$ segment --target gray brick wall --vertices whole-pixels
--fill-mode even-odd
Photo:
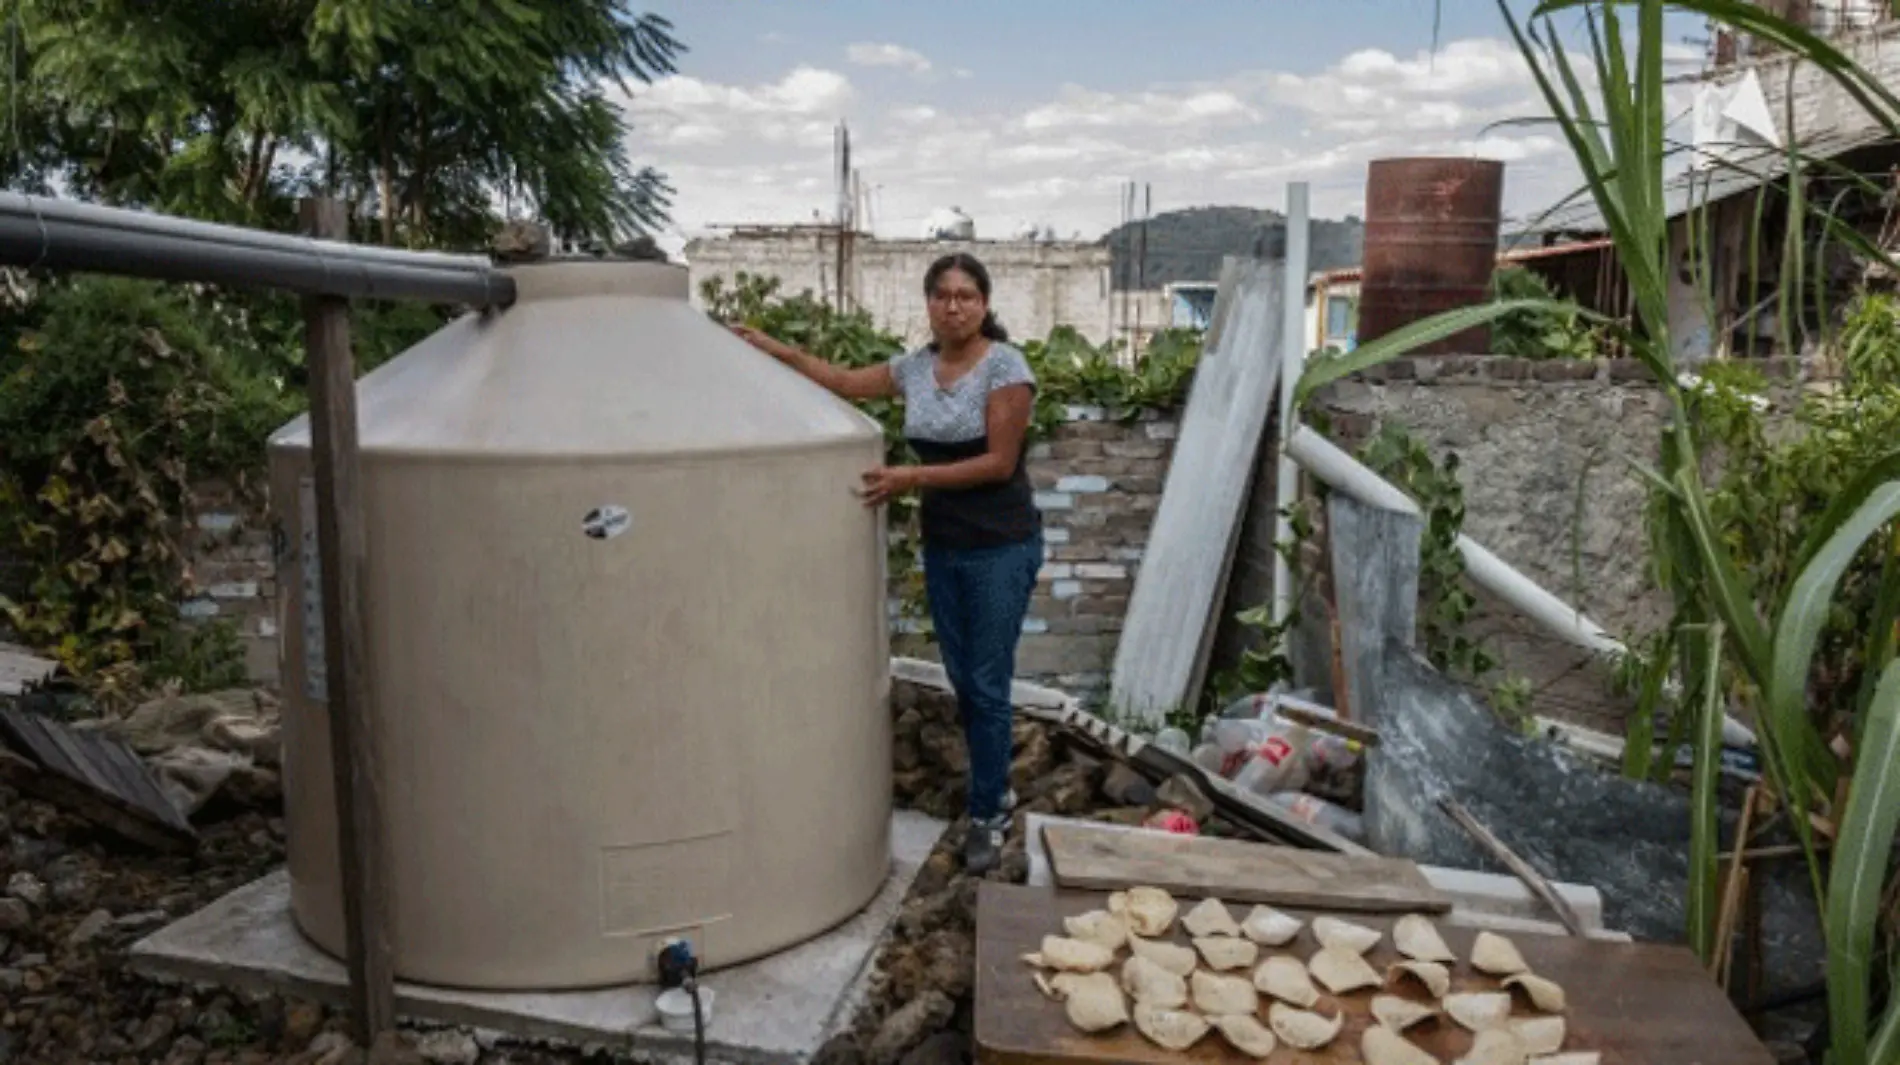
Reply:
[[[244,648],[248,673],[256,683],[275,685],[278,675],[277,642],[277,578],[273,558],[270,528],[260,501],[241,499],[227,484],[212,482],[194,486],[194,513],[186,537],[188,567],[185,586],[181,591],[180,614],[191,620],[224,619],[234,625]]]
[[[1077,407],[1069,410],[1069,421],[1031,451],[1030,473],[1045,520],[1046,558],[1019,649],[1017,676],[1085,696],[1106,691],[1118,636],[1164,481],[1178,424],[1154,411],[1126,423],[1109,419],[1103,410]],[[934,659],[935,649],[915,634],[916,626],[900,622],[895,643],[902,652]]]

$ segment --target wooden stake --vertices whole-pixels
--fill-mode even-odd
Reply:
[[[1746,876],[1744,858],[1751,835],[1756,809],[1763,793],[1759,784],[1747,789],[1741,811],[1734,848],[1731,853],[1717,916],[1710,973],[1726,988],[1733,936]]]
[[[1581,919],[1544,876],[1509,848],[1455,799],[1447,797],[1440,799],[1440,807],[1481,846],[1522,880],[1555,914],[1572,936],[1582,937],[1586,935]]]
[[[318,548],[320,560],[329,732],[334,784],[354,1037],[364,1048],[395,1027],[395,1017],[380,773],[366,674],[362,582],[365,569],[366,537],[359,476],[357,415],[347,299],[308,296],[304,303]],[[342,205],[331,199],[304,200],[300,214],[305,232],[321,239],[347,239],[347,219]]]

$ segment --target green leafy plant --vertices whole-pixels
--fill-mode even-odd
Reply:
[[[1367,466],[1411,496],[1421,508],[1424,528],[1420,546],[1419,628],[1426,655],[1436,668],[1467,679],[1478,679],[1497,667],[1497,660],[1481,643],[1468,636],[1468,625],[1478,603],[1464,582],[1464,558],[1457,546],[1466,515],[1456,452],[1447,453],[1442,462],[1435,461],[1429,450],[1403,427],[1390,421],[1383,423],[1361,449],[1360,456]]]
[[[1271,602],[1263,603],[1238,611],[1233,619],[1246,635],[1246,642],[1234,667],[1216,676],[1208,686],[1207,698],[1202,707],[1203,715],[1218,712],[1227,702],[1246,694],[1266,691],[1277,683],[1294,681],[1294,669],[1286,642],[1302,621],[1301,605],[1314,578],[1300,558],[1315,534],[1314,514],[1322,503],[1318,498],[1297,499],[1283,514],[1288,518],[1289,539],[1275,547],[1296,582],[1287,616],[1279,622],[1274,621]]]
[[[1698,707],[1688,938],[1706,961],[1728,946],[1715,940],[1715,904],[1718,880],[1714,768],[1720,756],[1720,713],[1730,703],[1752,712],[1774,797],[1785,806],[1808,863],[1828,945],[1829,1065],[1883,1065],[1900,1059],[1900,1000],[1874,1001],[1875,988],[1895,972],[1895,945],[1880,920],[1900,817],[1900,664],[1894,663],[1893,627],[1900,614],[1900,568],[1885,563],[1862,670],[1874,681],[1827,695],[1812,684],[1815,662],[1846,574],[1865,550],[1893,556],[1894,518],[1900,511],[1900,452],[1876,458],[1848,481],[1806,527],[1780,584],[1758,582],[1722,535],[1702,466],[1710,436],[1699,421],[1691,386],[1678,379],[1670,339],[1670,213],[1665,192],[1664,13],[1667,5],[1701,13],[1794,53],[1835,81],[1894,136],[1900,138],[1900,98],[1826,42],[1792,23],[1735,0],[1544,0],[1527,26],[1500,0],[1500,11],[1588,184],[1628,281],[1636,312],[1629,329],[1609,322],[1675,405],[1656,468],[1638,468],[1653,489],[1657,574],[1676,605],[1671,633],[1685,704]],[[1303,397],[1330,380],[1402,354],[1419,344],[1515,313],[1517,301],[1498,301],[1433,317],[1308,370],[1297,393]],[[1585,17],[1595,90],[1590,91],[1548,16],[1580,10]],[[1776,318],[1788,322],[1801,311],[1800,239],[1790,241]],[[1804,234],[1799,151],[1789,148],[1790,233]],[[1828,817],[1837,825],[1835,844],[1824,855],[1809,817]],[[1690,211],[1691,227],[1707,224],[1705,210]],[[1884,255],[1862,239],[1853,245],[1864,254]],[[1635,25],[1625,25],[1622,7],[1636,8]]]
[[[1490,346],[1492,354],[1532,359],[1567,359],[1588,360],[1598,358],[1601,348],[1601,332],[1587,321],[1580,306],[1571,300],[1559,299],[1542,276],[1521,267],[1500,267],[1492,277],[1493,299],[1535,301],[1544,305],[1505,316],[1492,325]]]
[[[296,409],[292,397],[265,389],[209,337],[182,294],[159,286],[129,281],[89,278],[47,284],[32,302],[9,309],[0,337],[0,444],[8,460],[0,474],[0,540],[29,573],[23,596],[5,604],[9,623],[28,643],[50,649],[67,669],[96,683],[104,699],[129,698],[151,681],[228,677],[234,645],[181,636],[175,607],[184,561],[181,540],[194,478],[256,467],[265,435]]]

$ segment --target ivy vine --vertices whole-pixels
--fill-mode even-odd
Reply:
[[[261,501],[266,435],[302,409],[300,315],[294,298],[239,295],[109,277],[40,277],[8,272],[0,280],[0,540],[7,578],[0,603],[11,637],[52,655],[104,709],[124,707],[160,687],[201,690],[242,683],[245,673],[241,644],[228,623],[186,621],[177,610],[190,582],[186,539],[197,484],[221,480],[253,504]],[[427,333],[441,318],[367,305],[352,316],[361,360],[371,365]]]

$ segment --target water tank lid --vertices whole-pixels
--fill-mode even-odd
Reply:
[[[528,264],[508,271],[517,279],[518,303],[500,314],[465,314],[358,381],[359,446],[367,453],[542,457],[629,457],[774,451],[876,440],[882,431],[874,420],[741,341],[687,301],[687,268],[672,263],[585,260]],[[309,418],[301,415],[271,435],[272,447],[309,447]]]

